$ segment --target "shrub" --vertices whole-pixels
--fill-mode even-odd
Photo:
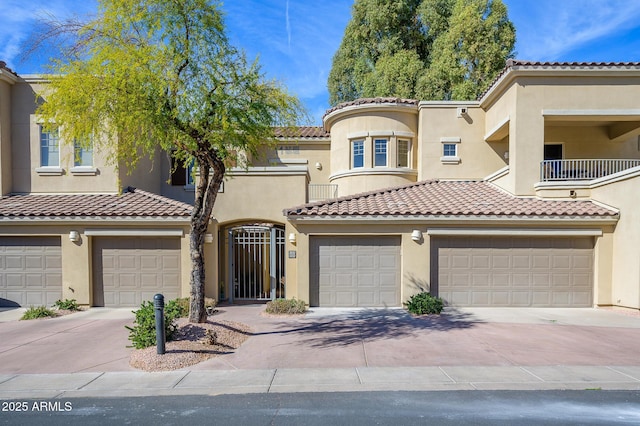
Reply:
[[[136,318],[135,318],[133,327],[125,326],[129,331],[129,339],[137,350],[156,345],[155,316],[155,312],[154,303],[149,301],[144,301],[138,310],[134,311]],[[179,316],[181,309],[175,299],[167,303],[164,308],[165,326],[165,336],[167,341],[172,340],[174,334],[177,329],[175,321]]]
[[[178,313],[176,318],[180,318],[187,317],[189,313],[190,298],[179,298],[174,300],[175,302]],[[210,310],[212,313],[216,305],[216,300],[212,298],[205,297],[205,309],[209,312]]]
[[[266,304],[266,312],[273,314],[301,314],[307,312],[307,306],[304,301],[294,299],[278,299],[271,301]]]
[[[54,304],[54,306],[61,310],[77,311],[81,310],[75,299],[66,299],[64,301],[60,300],[57,300]]]
[[[28,320],[42,318],[51,317],[55,317],[56,313],[50,309],[45,306],[40,306],[36,307],[32,306],[22,315],[21,320]]]
[[[409,301],[405,303],[406,306],[409,312],[419,315],[428,314],[440,314],[444,306],[442,299],[431,295],[427,292],[422,292],[410,297]]]

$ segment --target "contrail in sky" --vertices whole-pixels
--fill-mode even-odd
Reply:
[[[288,46],[290,50],[291,38],[291,29],[289,19],[289,1],[287,0],[286,3],[286,28],[288,39]]]

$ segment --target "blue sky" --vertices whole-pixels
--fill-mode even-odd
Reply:
[[[327,80],[332,58],[339,45],[351,11],[352,0],[229,0],[223,3],[229,35],[236,46],[242,47],[251,59],[258,56],[266,75],[281,81],[304,102],[315,124],[321,124],[321,118],[328,106]],[[509,16],[517,30],[516,58],[520,59],[542,61],[640,61],[640,0],[504,0],[509,10]],[[20,60],[21,45],[28,37],[37,16],[48,13],[61,17],[95,12],[95,0],[2,0],[0,19],[4,27],[0,34],[0,58],[19,74],[31,74],[41,72],[45,57],[35,57],[25,63]]]

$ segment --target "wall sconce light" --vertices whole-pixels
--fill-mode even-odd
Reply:
[[[70,241],[74,242],[78,242],[80,240],[80,236],[78,232],[79,231],[70,231],[69,236]]]
[[[207,243],[212,243],[213,241],[213,235],[211,233],[207,233],[206,235],[205,233],[204,242]]]
[[[411,236],[412,240],[418,242],[422,241],[423,236],[421,231],[419,230],[413,230]]]
[[[296,242],[296,234],[294,233],[290,233],[288,237],[289,241],[291,244],[295,244]]]
[[[322,170],[322,164],[320,162],[316,162],[315,165],[316,169],[318,170]]]

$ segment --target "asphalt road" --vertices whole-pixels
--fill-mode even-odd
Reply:
[[[201,424],[224,425],[353,425],[521,425],[615,425],[640,424],[640,391],[616,391],[587,390],[583,391],[501,391],[371,392],[260,394],[123,398],[76,398],[45,400],[0,400],[0,423],[16,425],[113,425],[127,424],[144,425]]]

